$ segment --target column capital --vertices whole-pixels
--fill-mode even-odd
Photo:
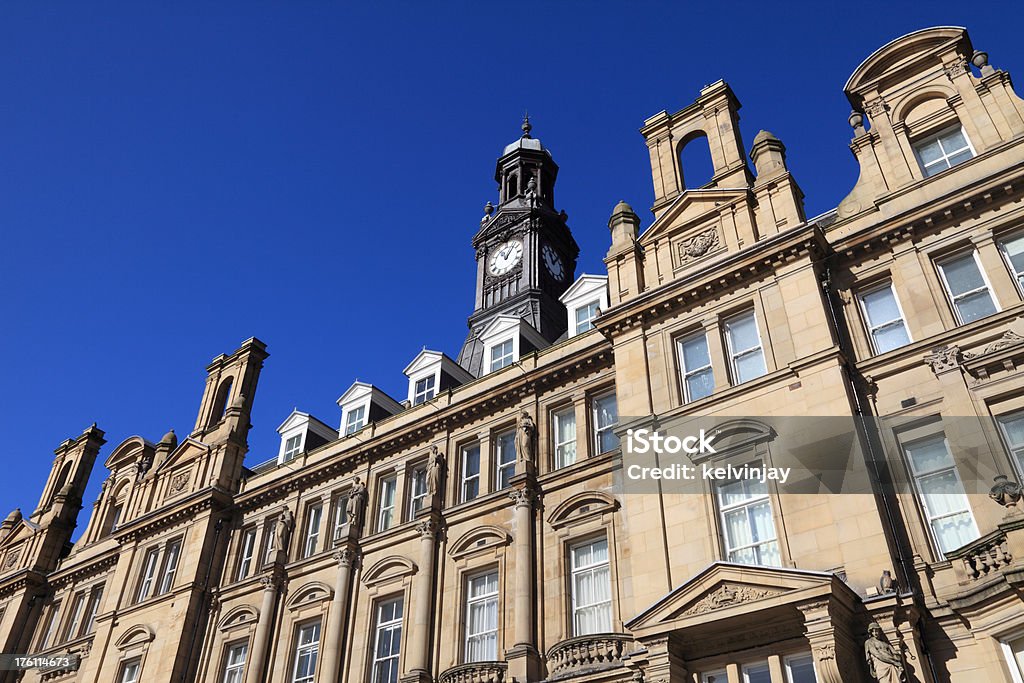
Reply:
[[[358,564],[361,559],[361,550],[357,547],[343,546],[338,548],[332,553],[332,557],[337,563],[339,567],[352,567]]]
[[[270,572],[260,577],[259,582],[265,591],[276,591],[283,583],[282,577],[277,572]]]
[[[439,522],[435,519],[431,517],[427,517],[416,524],[415,529],[422,539],[435,539],[440,528]]]
[[[514,507],[518,508],[523,507],[532,507],[536,500],[536,492],[530,487],[525,487],[521,488],[516,488],[509,491],[509,498],[514,501]]]

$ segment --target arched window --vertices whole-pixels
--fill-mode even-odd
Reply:
[[[221,420],[227,408],[233,382],[233,377],[226,377],[221,383],[217,391],[216,397],[208,425],[212,426]]]
[[[507,199],[511,199],[519,194],[518,183],[518,176],[514,172],[508,175],[507,188]]]
[[[707,135],[702,131],[698,131],[686,137],[681,144],[678,152],[680,167],[680,173],[683,189],[700,188],[710,183],[714,175],[714,169]]]
[[[72,465],[72,462],[66,462],[62,467],[55,482],[53,490],[53,494],[59,493],[67,481],[69,476]]]

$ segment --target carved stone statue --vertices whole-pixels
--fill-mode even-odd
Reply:
[[[1022,497],[1022,485],[1016,482],[1009,481],[1007,475],[997,475],[994,480],[995,484],[991,487],[989,496],[996,502],[1007,508],[1009,512],[1015,511]]]
[[[865,643],[864,648],[869,674],[872,680],[878,683],[905,683],[905,671],[901,655],[885,640],[883,631],[878,623],[872,622],[868,628],[869,637]]]
[[[535,178],[531,177],[528,182],[525,192],[525,196],[527,203],[530,207],[536,207],[538,203],[537,182]]]
[[[883,570],[882,574],[880,578],[878,587],[880,594],[884,595],[896,591],[896,582],[890,570]]]
[[[346,509],[349,524],[356,529],[361,528],[366,504],[367,494],[366,487],[357,476],[349,493]]]
[[[534,438],[536,429],[534,421],[528,412],[524,410],[521,412],[517,427],[514,443],[518,462],[533,462],[533,454]]]
[[[444,463],[444,457],[439,451],[436,445],[432,445],[431,452],[428,461],[426,473],[426,486],[428,495],[434,497],[440,491],[442,470]]]
[[[290,510],[285,507],[274,526],[274,550],[286,552],[289,538],[294,525],[294,517]]]

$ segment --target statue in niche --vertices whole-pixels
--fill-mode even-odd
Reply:
[[[294,517],[290,510],[286,508],[284,508],[274,527],[274,550],[277,551],[287,552],[287,544],[292,530],[294,526]]]
[[[444,457],[439,451],[437,446],[433,444],[428,461],[426,475],[426,485],[428,495],[432,498],[437,495],[440,490],[442,470],[444,463]]]
[[[878,683],[904,683],[906,679],[903,661],[901,655],[885,639],[883,631],[878,622],[872,622],[868,628],[869,637],[865,643],[864,648],[869,674],[872,680]]]
[[[349,524],[356,529],[361,528],[363,515],[365,508],[367,495],[366,485],[362,483],[359,477],[356,477],[353,485],[349,493],[346,509]]]
[[[520,415],[518,422],[514,443],[518,462],[533,462],[533,453],[534,439],[536,428],[534,421],[527,411],[523,410]]]

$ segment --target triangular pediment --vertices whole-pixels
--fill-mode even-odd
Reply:
[[[341,396],[337,401],[339,405],[343,406],[354,403],[363,401],[373,393],[373,386],[368,383],[356,381]]]
[[[598,294],[606,290],[608,285],[608,277],[588,274],[582,274],[577,279],[559,298],[563,303],[567,303],[576,299],[581,298],[588,297],[594,294]]]
[[[674,630],[734,616],[753,607],[760,610],[826,596],[839,592],[856,600],[856,595],[833,573],[716,562],[675,589],[624,625],[635,634]]]
[[[520,223],[530,215],[530,209],[525,209],[516,211],[505,209],[500,209],[489,219],[483,224],[478,232],[473,239],[473,245],[486,240],[493,235],[502,233],[510,229]]]
[[[293,409],[291,413],[277,429],[277,432],[280,434],[306,424],[310,421],[310,414]]]
[[[414,374],[426,369],[435,367],[441,363],[443,353],[426,349],[423,349],[404,370],[403,373],[407,376]]]
[[[206,455],[210,450],[209,446],[191,437],[188,437],[182,441],[172,453],[164,461],[159,464],[159,471],[166,471],[189,462],[193,460]]]
[[[646,246],[657,240],[718,219],[726,204],[745,198],[749,193],[748,188],[709,188],[688,190],[682,194],[660,214],[648,229],[641,234],[638,241],[641,246]]]

